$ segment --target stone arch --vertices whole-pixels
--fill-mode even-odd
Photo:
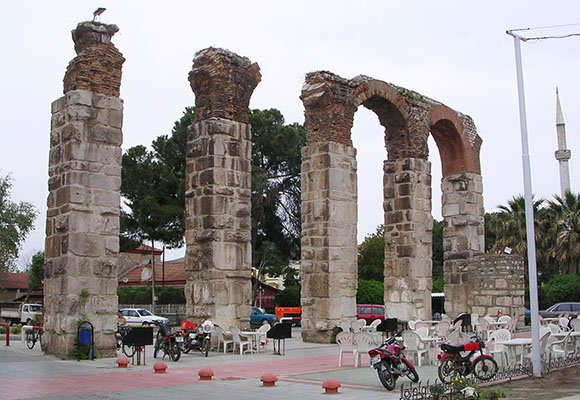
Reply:
[[[416,92],[364,76],[348,80],[324,71],[307,74],[301,95],[305,108],[305,125],[307,132],[307,145],[303,148],[302,181],[302,277],[303,339],[313,341],[327,341],[334,326],[343,318],[354,318],[357,286],[356,242],[357,206],[356,150],[352,147],[351,132],[355,112],[361,104],[376,113],[384,129],[387,159],[384,163],[385,279],[385,303],[389,315],[406,321],[412,318],[430,319],[431,315],[431,180],[427,141],[430,131],[434,137],[445,161],[445,185],[458,188],[448,192],[446,256],[468,259],[476,251],[482,251],[478,240],[483,237],[483,208],[478,208],[481,191],[479,160],[480,139],[470,118]],[[459,204],[452,204],[459,191],[463,191]],[[446,281],[458,278],[457,272],[446,275]],[[473,200],[473,207],[464,202]],[[457,267],[450,262],[446,266]],[[464,296],[461,303],[468,302]]]

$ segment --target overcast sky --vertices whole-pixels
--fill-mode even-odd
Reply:
[[[251,108],[278,108],[289,122],[304,122],[303,107],[299,97],[306,72],[328,70],[348,79],[362,74],[414,90],[472,117],[483,142],[481,153],[485,206],[489,213],[523,190],[521,149],[513,39],[505,34],[506,29],[580,23],[580,2],[574,1],[379,1],[169,1],[49,1],[5,2],[1,27],[2,57],[0,78],[2,137],[0,152],[0,175],[11,174],[14,180],[12,200],[32,202],[40,211],[35,228],[21,250],[25,257],[44,248],[51,102],[62,96],[62,80],[69,61],[75,56],[70,32],[79,21],[90,20],[96,7],[107,7],[100,22],[117,24],[120,30],[112,39],[125,58],[120,96],[125,100],[123,150],[138,144],[148,145],[159,135],[168,134],[185,107],[195,103],[187,78],[195,52],[210,46],[226,48],[261,65],[262,80],[251,97]],[[572,191],[580,191],[580,91],[580,37],[529,42],[522,45],[533,189],[537,197],[550,198],[560,191],[556,159],[555,89],[558,85],[567,131],[568,148],[573,152],[570,167]],[[384,131],[373,113],[363,107],[354,115],[353,142],[358,151],[359,201],[358,241],[382,223],[382,164],[386,156],[383,139]],[[436,147],[431,139],[430,159],[433,164],[433,216],[440,220],[440,162]],[[580,33],[580,25],[524,32],[530,37]],[[171,259],[184,253],[178,250],[171,253]]]

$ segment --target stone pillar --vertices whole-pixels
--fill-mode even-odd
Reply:
[[[118,27],[94,22],[83,22],[72,32],[77,57],[70,62],[64,80],[64,96],[52,103],[51,144],[49,162],[49,190],[46,226],[44,298],[45,306],[43,348],[45,352],[64,358],[74,358],[74,344],[78,321],[87,320],[94,325],[96,356],[103,357],[115,355],[114,333],[116,329],[117,291],[117,276],[119,245],[120,182],[123,102],[119,97],[121,70],[125,58],[109,41]]]
[[[471,312],[471,307],[468,303],[468,296],[473,287],[469,280],[468,267],[472,257],[485,251],[484,244],[484,216],[482,179],[480,174],[462,172],[446,176],[442,180],[442,212],[444,220],[443,233],[445,294],[445,310],[447,314],[454,316],[463,312]]]
[[[357,267],[357,190],[355,149],[351,146],[335,142],[314,142],[302,148],[301,196],[302,200],[301,209],[302,231],[301,260],[302,336],[304,341],[329,343],[334,326],[339,326],[341,319],[355,319],[356,307],[356,293],[358,284]]]
[[[388,317],[394,317],[404,321],[415,319],[431,319],[432,259],[432,234],[430,161],[418,158],[406,158],[398,160],[388,160],[384,162],[384,200],[385,222],[385,276],[384,280],[386,312]]]
[[[187,317],[197,321],[208,319],[226,328],[231,325],[248,328],[251,307],[251,129],[246,119],[250,97],[261,78],[258,65],[243,57],[222,49],[208,48],[197,53],[189,77],[192,88],[196,96],[195,122],[188,128],[186,171],[186,246],[185,264],[186,282],[185,291]]]

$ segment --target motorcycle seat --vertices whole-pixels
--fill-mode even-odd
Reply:
[[[454,354],[459,353],[464,351],[464,344],[457,345],[453,345],[445,343],[444,343],[442,344],[441,345],[441,349],[446,352]]]

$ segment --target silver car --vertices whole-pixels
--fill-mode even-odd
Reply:
[[[120,309],[122,314],[126,320],[128,325],[150,325],[153,321],[158,322],[163,324],[167,324],[170,322],[167,318],[154,315],[153,313],[146,309],[132,308]]]

